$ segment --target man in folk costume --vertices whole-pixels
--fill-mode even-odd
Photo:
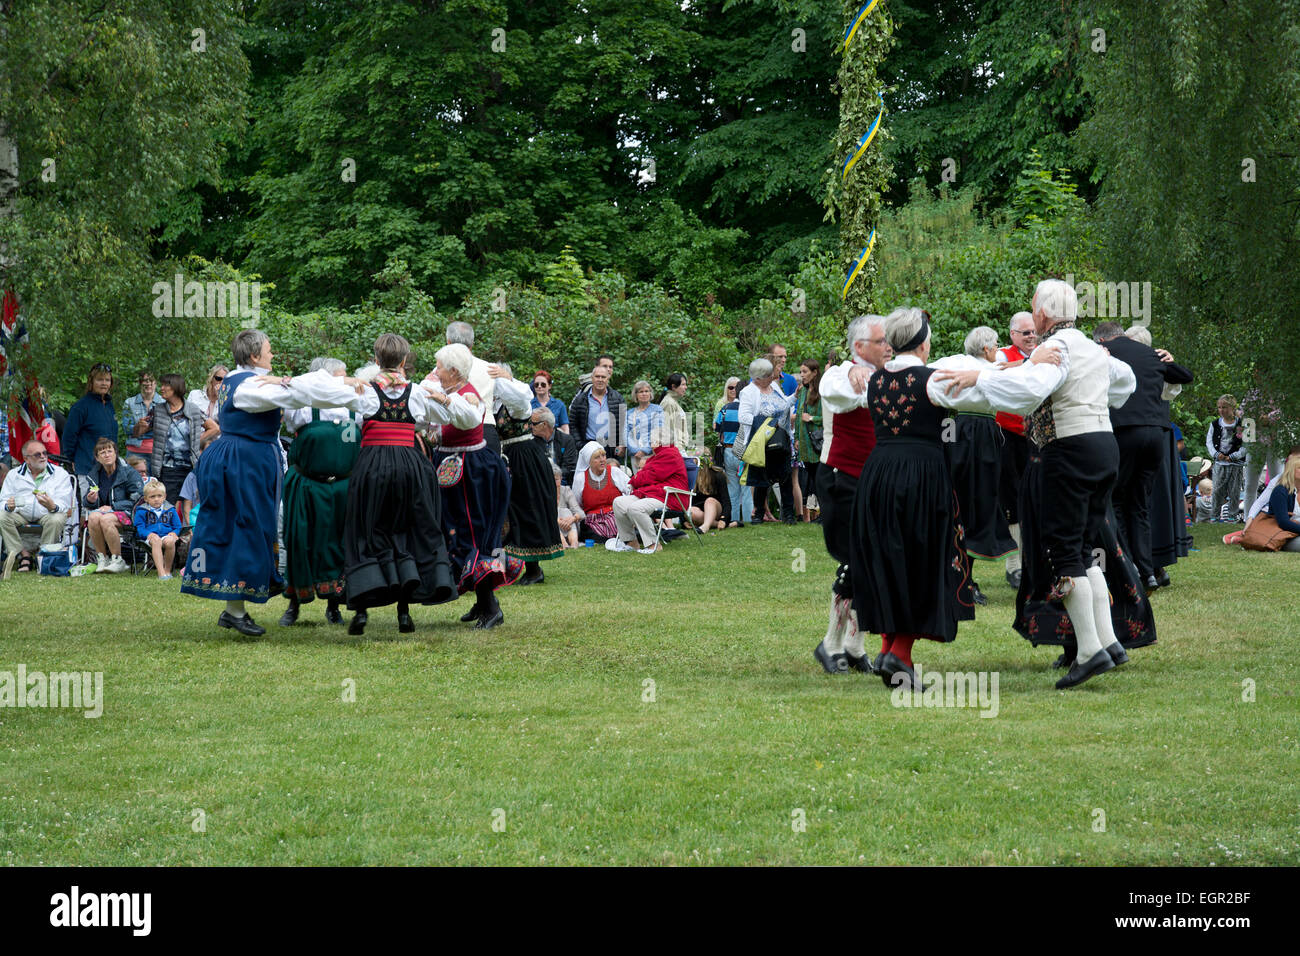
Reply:
[[[1064,602],[1077,643],[1077,658],[1055,686],[1060,689],[1076,686],[1129,660],[1113,630],[1107,585],[1101,568],[1092,565],[1092,551],[1099,546],[1119,466],[1119,455],[1108,411],[1118,396],[1120,405],[1136,388],[1136,378],[1130,366],[1114,358],[1075,327],[1078,310],[1075,290],[1062,280],[1045,280],[1038,285],[1033,300],[1033,318],[1042,348],[1055,351],[1061,364],[1039,363],[1016,379],[1043,400],[1026,418],[1026,431],[1041,449],[1044,487],[1054,492],[1043,514],[1035,516],[1055,583],[1047,598]],[[941,373],[942,377],[958,379],[949,389],[956,391],[987,376],[1011,376],[1013,371]]]
[[[290,605],[279,620],[280,626],[292,626],[298,619],[301,604],[313,601],[318,596],[327,601],[326,622],[333,624],[343,623],[339,605],[344,598],[344,528],[347,509],[349,478],[360,448],[360,429],[351,412],[343,408],[300,408],[285,412],[285,424],[296,436],[288,451],[288,471],[285,478],[283,498],[286,592]],[[324,371],[339,379],[346,375],[343,361],[323,357],[312,360],[309,372]]]
[[[813,653],[827,673],[836,674],[853,669],[865,673],[874,673],[873,662],[868,658],[852,604],[853,589],[850,568],[849,529],[853,500],[861,470],[876,442],[866,385],[871,375],[889,359],[892,351],[886,341],[883,316],[865,315],[855,318],[847,328],[851,359],[826,371],[819,386],[822,398],[824,441],[816,482],[816,494],[822,509],[822,528],[828,553],[840,564],[832,587],[827,634]]]
[[[181,590],[195,596],[227,602],[217,624],[255,638],[266,632],[245,611],[245,602],[263,603],[284,588],[276,567],[275,548],[277,513],[283,475],[282,454],[278,439],[282,410],[304,407],[330,408],[350,404],[356,397],[354,380],[337,378],[323,370],[292,378],[270,376],[272,354],[269,339],[261,330],[250,329],[239,332],[231,344],[236,370],[225,377],[218,392],[222,432],[198,461],[197,482],[204,517],[193,535]]]
[[[473,326],[463,321],[456,321],[448,324],[445,335],[447,345],[460,344],[471,352],[472,361],[468,379],[483,406],[482,432],[486,447],[495,454],[501,454],[501,445],[494,412],[495,404],[495,379],[489,374],[490,364],[472,353],[475,337]],[[430,372],[426,377],[426,383],[435,388],[440,388],[436,372]]]
[[[999,504],[1005,513],[1011,535],[1018,549],[1006,557],[1006,580],[1013,587],[1019,588],[1021,577],[1021,535],[1018,514],[1019,486],[1028,462],[1029,446],[1024,434],[1024,421],[1022,416],[999,412],[995,415],[996,422],[1003,430],[1002,460],[999,481]],[[1016,367],[1026,361],[1038,342],[1032,313],[1022,311],[1014,314],[1009,325],[1011,344],[998,350],[997,361],[1009,367]]]

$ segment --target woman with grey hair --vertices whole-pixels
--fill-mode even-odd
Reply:
[[[274,554],[277,526],[276,513],[283,473],[279,434],[282,410],[306,406],[326,408],[356,403],[355,380],[337,378],[322,370],[293,378],[271,376],[272,350],[266,334],[250,328],[237,333],[231,346],[236,370],[224,378],[219,392],[222,433],[199,458],[197,473],[198,494],[203,506],[203,520],[193,533],[181,592],[227,602],[217,624],[255,638],[265,632],[245,611],[245,601],[263,603],[283,589]]]
[[[745,451],[754,434],[761,431],[766,450],[762,465],[748,463],[744,468],[741,481],[753,491],[753,522],[760,525],[764,519],[768,489],[773,483],[780,488],[782,517],[786,524],[795,524],[793,493],[791,478],[791,411],[796,398],[796,394],[786,395],[780,387],[774,387],[781,379],[771,360],[765,357],[754,360],[749,366],[750,382],[739,394],[738,427],[734,448],[742,450],[739,457],[745,461]]]
[[[929,314],[918,308],[899,308],[885,318],[885,333],[895,357],[872,375],[867,393],[877,442],[860,474],[852,511],[850,542],[853,601],[860,630],[882,634],[882,648],[873,665],[887,686],[918,686],[910,651],[918,638],[947,642],[955,639],[959,621],[975,618],[961,517],[946,461],[943,438],[949,410],[991,412],[996,406],[1008,411],[1023,410],[1006,392],[999,399],[995,381],[988,391],[982,381],[952,397],[926,364],[930,354]]]
[[[1001,559],[1017,549],[999,499],[1004,438],[993,414],[981,411],[961,411],[956,413],[949,451],[948,463],[958,506],[966,551],[970,557],[988,560]],[[998,335],[991,327],[978,326],[965,337],[963,358],[954,357],[934,363],[935,368],[956,368],[991,369],[996,367]],[[973,578],[971,582],[973,598],[976,604],[983,605],[988,602]]]

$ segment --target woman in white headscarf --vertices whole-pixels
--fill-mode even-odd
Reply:
[[[609,462],[603,446],[599,442],[590,441],[581,449],[572,485],[574,495],[585,513],[584,526],[588,535],[604,539],[617,538],[617,528],[613,514],[613,501],[621,495],[631,494],[631,484],[627,475],[617,464]]]

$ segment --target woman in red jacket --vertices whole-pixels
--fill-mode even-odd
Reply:
[[[686,467],[680,451],[671,443],[668,431],[656,428],[651,435],[652,454],[631,480],[632,494],[618,497],[613,501],[613,512],[618,534],[606,543],[607,549],[615,551],[634,551],[638,532],[642,539],[653,544],[641,549],[640,553],[648,554],[661,550],[650,514],[663,506],[665,486],[684,489],[688,488]],[[673,495],[669,500],[669,507],[684,511],[690,507],[689,495]]]

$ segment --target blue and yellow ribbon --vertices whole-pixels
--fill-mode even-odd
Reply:
[[[846,50],[848,45],[861,24],[865,19],[874,9],[878,4],[880,0],[868,0],[859,10],[851,24],[846,30],[842,46],[842,50]]]
[[[846,299],[848,290],[858,275],[869,259],[874,246],[876,235],[876,231],[873,227],[867,246],[865,246],[850,272],[842,289],[841,298]]]
[[[842,181],[846,178],[853,167],[870,145],[878,131],[883,117],[884,104],[883,95],[879,94],[881,101],[880,108],[868,131],[862,136],[856,149],[845,161],[842,165]]]

